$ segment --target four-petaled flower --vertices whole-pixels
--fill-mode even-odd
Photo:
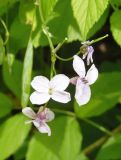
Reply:
[[[87,103],[88,103],[89,99],[90,101],[91,93],[90,86],[88,86],[92,84],[97,80],[98,76],[98,71],[94,64],[92,64],[92,65],[88,71],[86,75],[86,72],[85,65],[83,61],[79,56],[75,55],[74,58],[73,63],[73,67],[75,71],[78,75],[79,76],[71,78],[70,82],[75,85],[76,85],[76,91],[75,96],[76,100],[79,105],[83,105]]]
[[[63,74],[59,74],[55,76],[49,81],[46,77],[42,76],[36,76],[31,83],[32,86],[36,91],[32,93],[30,97],[30,102],[31,100],[32,104],[35,104],[40,105],[45,103],[49,101],[50,97],[51,98],[56,101],[63,103],[66,103],[70,101],[71,100],[70,93],[69,93],[65,91],[64,91],[68,86],[70,81],[68,77]]]
[[[50,109],[46,108],[45,109],[42,107],[41,106],[39,110],[36,114],[30,107],[27,107],[22,110],[23,114],[30,118],[31,120],[26,121],[25,123],[28,124],[26,123],[31,123],[31,121],[34,125],[39,131],[39,132],[44,133],[48,133],[48,136],[52,135],[51,134],[51,130],[49,126],[48,126],[46,122],[49,122],[53,120],[54,118],[54,114]]]

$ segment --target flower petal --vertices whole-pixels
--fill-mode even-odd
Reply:
[[[22,113],[28,117],[32,119],[35,119],[36,117],[36,113],[31,109],[33,108],[28,107],[24,107],[26,108],[22,109]]]
[[[31,85],[36,91],[41,92],[48,92],[49,86],[49,81],[46,77],[42,76],[38,76],[34,77],[34,78],[31,83]]]
[[[52,121],[55,117],[55,116],[54,112],[49,109],[50,108],[46,108],[45,111],[46,118],[45,121],[46,122]]]
[[[85,69],[85,65],[83,61],[79,56],[75,55],[74,58],[73,63],[73,67],[75,71],[81,78],[85,77],[85,71],[86,73]]]
[[[30,97],[30,100],[32,104],[35,104],[40,105],[45,103],[48,102],[49,98],[50,100],[50,95],[47,93],[41,93],[36,91],[32,93]]]
[[[72,78],[71,77],[70,82],[71,84],[76,85],[77,81],[77,79],[80,77],[77,76]]]
[[[85,77],[87,80],[90,86],[92,84],[97,80],[98,76],[98,71],[94,64],[93,64],[88,71],[86,77]]]
[[[33,123],[37,129],[38,129],[40,133],[48,133],[48,136],[51,136],[51,130],[49,126],[44,122],[39,122],[39,124],[36,120],[34,121],[33,122]]]
[[[88,84],[84,84],[80,79],[77,80],[76,91],[75,96],[76,100],[79,105],[83,105],[87,103],[89,102],[87,101],[89,101],[91,96],[91,92],[90,88]]]
[[[55,76],[51,79],[50,83],[50,87],[54,89],[55,90],[63,91],[64,90],[68,87],[70,80],[66,75],[62,74],[59,74]]]
[[[67,103],[71,100],[70,93],[63,91],[55,91],[51,96],[52,99],[61,103]]]
[[[92,46],[88,46],[88,50],[87,61],[87,65],[90,65],[90,63],[93,63],[93,56],[92,58],[94,50]]]

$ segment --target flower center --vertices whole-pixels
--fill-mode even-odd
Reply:
[[[49,88],[48,94],[51,95],[52,95],[53,89],[51,88]]]
[[[89,83],[88,82],[85,78],[81,78],[82,82],[85,84]]]

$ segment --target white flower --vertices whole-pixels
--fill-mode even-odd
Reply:
[[[40,107],[39,111],[36,113],[29,107],[27,107],[22,110],[23,114],[32,119],[25,122],[27,124],[32,122],[34,125],[39,131],[39,132],[44,133],[48,133],[48,136],[52,135],[51,134],[51,130],[49,126],[48,126],[46,122],[52,121],[54,118],[55,117],[53,112],[49,109],[47,108],[43,109],[43,107]]]
[[[70,81],[71,83],[76,85],[76,91],[75,96],[76,100],[79,105],[83,105],[87,103],[90,99],[91,95],[90,85],[94,83],[97,80],[98,76],[98,71],[94,64],[91,66],[86,75],[85,65],[83,61],[79,56],[75,55],[74,58],[73,63],[73,67],[75,71],[78,75],[77,77],[73,77]]]
[[[66,103],[70,101],[71,100],[70,93],[69,93],[65,91],[64,90],[68,87],[69,83],[69,81],[70,81],[68,77],[63,74],[59,74],[55,76],[49,81],[46,77],[42,76],[36,76],[31,83],[32,86],[36,91],[32,93],[30,97],[30,102],[31,100],[32,104],[35,104],[40,105],[45,103],[49,101],[50,97],[51,98],[54,100],[62,103]]]

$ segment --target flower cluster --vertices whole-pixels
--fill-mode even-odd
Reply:
[[[98,71],[94,64],[92,64],[88,71],[86,72],[85,64],[83,60],[83,59],[87,58],[87,65],[91,65],[89,64],[94,62],[92,57],[93,55],[94,50],[92,46],[87,45],[87,43],[83,43],[84,47],[86,47],[86,51],[83,55],[82,60],[79,56],[75,55],[74,54],[73,61],[73,68],[77,74],[78,75],[70,79],[65,75],[64,74],[60,74],[56,75],[50,80],[43,76],[37,76],[32,80],[31,85],[35,91],[31,94],[30,99],[31,103],[33,104],[40,105],[47,104],[47,102],[51,99],[58,102],[63,103],[67,103],[72,100],[71,99],[70,93],[64,90],[68,87],[70,83],[76,86],[75,89],[75,98],[79,106],[83,105],[89,102],[91,96],[91,92],[90,85],[91,85],[97,80],[98,76]],[[37,129],[42,133],[48,133],[48,137],[49,136],[51,135],[51,131],[49,127],[46,122],[52,121],[54,118],[54,113],[49,109],[45,107],[40,107],[39,111],[36,113],[29,107],[25,107],[22,111],[25,115],[32,119],[28,121],[25,123],[30,123],[32,122]]]

